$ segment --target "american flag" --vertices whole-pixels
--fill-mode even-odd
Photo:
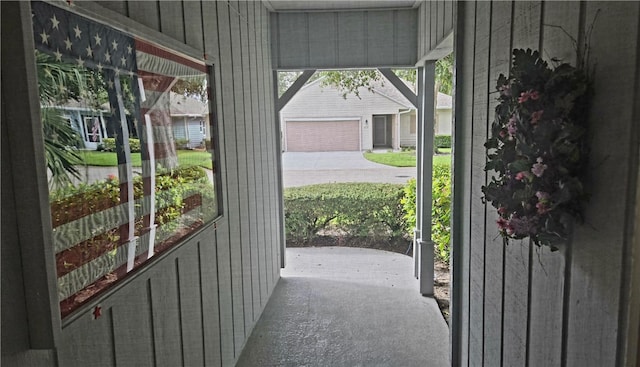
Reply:
[[[115,121],[121,206],[125,208],[119,225],[120,239],[117,245],[119,262],[115,265],[118,269],[97,266],[104,254],[100,254],[76,268],[59,271],[58,284],[63,315],[71,310],[65,306],[65,302],[75,306],[74,298],[86,287],[107,278],[122,274],[122,261],[126,263],[126,272],[130,271],[140,262],[154,255],[155,229],[155,189],[156,163],[168,167],[177,163],[169,104],[170,90],[178,80],[206,76],[207,68],[204,63],[178,54],[53,5],[41,2],[32,2],[32,18],[35,46],[37,50],[54,57],[56,61],[96,70],[103,76],[108,94],[112,121]],[[144,233],[134,233],[135,213],[133,191],[133,175],[129,142],[129,125],[125,116],[128,112],[143,144],[141,148],[144,199],[143,210]],[[69,240],[66,246],[55,244],[57,254],[73,247],[77,242]],[[132,90],[125,96],[123,85],[126,79]],[[126,110],[124,98],[132,98],[128,101]],[[137,235],[146,240],[139,241]],[[128,251],[121,251],[125,246]]]

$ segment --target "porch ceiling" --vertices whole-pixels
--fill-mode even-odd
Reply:
[[[341,0],[319,1],[315,0],[309,1],[273,0],[263,0],[263,2],[270,10],[278,12],[291,11],[325,11],[348,10],[381,9],[413,8],[419,6],[420,0],[377,0],[359,1]]]

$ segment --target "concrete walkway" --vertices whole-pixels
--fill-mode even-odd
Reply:
[[[366,160],[361,152],[286,152],[282,154],[283,172],[283,187],[290,187],[300,186],[323,183],[346,182],[360,182],[393,183],[404,184],[411,178],[416,176],[416,167],[403,168],[393,167],[376,163]]]
[[[281,279],[245,347],[236,366],[258,366],[263,367],[282,366],[449,366],[449,335],[447,326],[434,299],[419,295],[417,281],[412,277],[413,261],[409,256],[382,251],[356,248],[325,247],[321,248],[287,248],[287,266],[281,273]]]

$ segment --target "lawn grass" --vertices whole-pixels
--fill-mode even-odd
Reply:
[[[434,165],[438,164],[442,164],[451,165],[451,155],[434,155],[433,159],[433,163]]]
[[[416,162],[415,151],[409,151],[405,152],[398,152],[376,153],[364,153],[364,157],[370,161],[396,167],[416,167]],[[451,164],[451,155],[434,155],[433,160],[433,164]]]
[[[208,152],[185,150],[178,150],[178,162],[181,167],[192,166],[196,165],[208,169],[212,169],[211,154]],[[85,151],[81,151],[80,155],[86,165],[91,166],[117,166],[117,156],[115,152]],[[132,162],[132,166],[137,167],[141,167],[141,157],[140,153],[132,153],[131,156]]]
[[[406,152],[398,152],[376,153],[371,153],[365,152],[364,157],[368,160],[373,162],[396,167],[416,167],[416,160],[415,151],[408,151]]]

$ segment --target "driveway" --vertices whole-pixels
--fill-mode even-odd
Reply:
[[[416,167],[405,167],[401,168],[388,166],[369,161],[364,158],[362,152],[286,152],[282,154],[283,172],[283,187],[292,187],[323,183],[350,182],[396,183],[403,184],[416,175]]]

